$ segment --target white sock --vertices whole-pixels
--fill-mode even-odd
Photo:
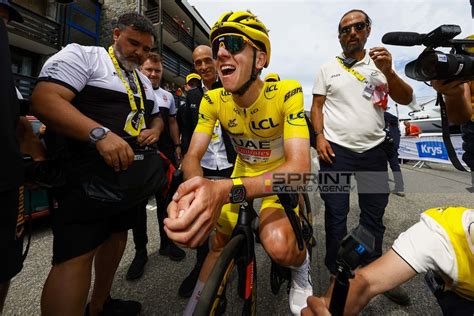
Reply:
[[[199,279],[198,279],[190,299],[189,300],[187,305],[183,313],[183,316],[192,316],[199,300],[203,289],[205,285],[205,283],[200,281]]]
[[[310,264],[310,260],[308,251],[306,251],[306,257],[302,265],[298,267],[290,267],[291,269],[292,274],[292,278],[297,284],[299,287],[304,288],[308,286],[308,285],[312,285],[309,273]]]

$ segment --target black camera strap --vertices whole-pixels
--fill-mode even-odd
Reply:
[[[449,159],[455,168],[461,171],[469,172],[462,164],[459,160],[457,156],[450,138],[449,124],[448,117],[444,100],[441,93],[438,93],[436,105],[440,105],[441,120],[442,128],[442,133],[443,141],[446,147],[448,154]]]

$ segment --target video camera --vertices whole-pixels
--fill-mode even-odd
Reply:
[[[375,243],[375,237],[365,228],[361,225],[359,225],[348,235],[344,239],[341,244],[336,260],[337,268],[336,278],[329,308],[332,315],[336,316],[343,315],[346,300],[349,289],[349,279],[354,277],[353,271],[359,266],[363,258],[369,255],[373,252]]]
[[[405,68],[405,73],[408,77],[418,81],[443,80],[474,80],[474,55],[467,49],[474,46],[474,40],[468,39],[452,39],[462,32],[459,25],[442,25],[427,34],[421,34],[413,32],[390,32],[385,34],[382,38],[383,44],[402,46],[408,46],[423,45],[427,47],[418,57],[417,59],[408,63]],[[438,47],[452,47],[451,53],[445,53],[434,49]]]

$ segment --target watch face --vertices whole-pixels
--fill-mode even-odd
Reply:
[[[102,139],[105,134],[105,130],[104,129],[99,127],[100,128],[94,128],[91,132],[92,136],[97,139]]]
[[[234,203],[241,203],[241,202],[245,201],[246,194],[246,190],[244,186],[242,185],[235,185],[237,186],[233,186],[231,192],[231,202]]]

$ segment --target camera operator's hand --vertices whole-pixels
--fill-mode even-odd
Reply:
[[[127,142],[117,135],[112,132],[108,132],[106,137],[96,142],[96,147],[100,154],[108,165],[114,168],[115,171],[126,170],[133,163],[134,159],[134,153],[130,146]]]
[[[328,305],[327,300],[323,297],[310,296],[307,300],[307,307],[305,308],[301,311],[301,316],[330,316],[331,314],[328,309]]]
[[[457,96],[461,95],[462,96],[464,92],[464,85],[465,81],[458,81],[460,80],[450,82],[445,84],[445,80],[432,80],[431,82],[432,86],[436,91],[441,93],[447,96]]]
[[[327,163],[332,164],[333,161],[332,161],[331,157],[335,157],[335,155],[329,143],[325,138],[323,134],[319,134],[315,137],[317,137],[317,148],[316,148],[319,158],[326,162]]]
[[[160,136],[160,132],[158,129],[154,128],[149,128],[151,129],[145,129],[141,131],[137,138],[137,141],[140,146],[150,145],[158,141]]]
[[[446,107],[447,114],[449,122],[456,124],[462,124],[468,121],[472,116],[471,93],[469,84],[464,81],[459,80],[446,83],[445,84],[445,80],[433,80],[431,83],[434,89],[439,92],[443,94]]]
[[[392,66],[392,57],[391,55],[386,48],[382,47],[374,47],[369,50],[369,55],[374,62],[376,66],[385,76],[389,76],[393,71]]]

